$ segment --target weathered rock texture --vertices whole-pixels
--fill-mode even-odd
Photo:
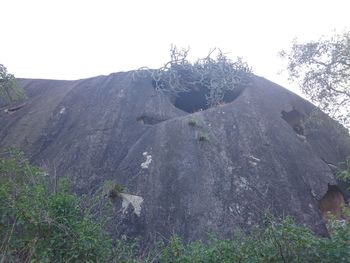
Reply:
[[[187,240],[207,237],[207,233],[215,233],[222,237],[230,237],[237,227],[248,229],[259,221],[261,214],[267,211],[280,215],[290,214],[319,233],[324,234],[326,230],[323,222],[320,201],[326,194],[330,185],[338,185],[331,168],[350,154],[349,138],[346,131],[308,102],[287,90],[263,78],[254,77],[252,83],[229,103],[201,111],[201,102],[187,99],[184,93],[177,100],[155,91],[150,78],[134,79],[131,71],[75,81],[20,79],[28,95],[27,103],[18,109],[14,105],[3,107],[0,116],[0,148],[16,147],[25,151],[34,163],[39,164],[59,175],[69,174],[73,177],[77,191],[89,191],[96,188],[108,179],[127,187],[118,217],[121,219],[112,231],[131,235],[138,234],[150,237],[159,233],[165,237],[177,232]],[[191,114],[174,106],[190,111],[194,109],[199,110]]]

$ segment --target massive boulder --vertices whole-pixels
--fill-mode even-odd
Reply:
[[[344,188],[338,185],[333,168],[350,153],[349,137],[347,131],[340,125],[318,110],[312,104],[286,89],[263,78],[254,76],[249,86],[228,99],[227,103],[207,109],[201,93],[181,93],[175,98],[154,89],[151,77],[135,78],[135,72],[124,72],[75,81],[20,79],[20,83],[27,92],[28,98],[25,102],[4,106],[0,114],[0,148],[14,147],[24,150],[33,163],[41,165],[55,175],[71,175],[77,192],[94,191],[108,179],[127,189],[117,194],[115,204],[118,222],[112,230],[115,234],[138,235],[151,238],[158,234],[167,237],[174,233],[180,234],[186,241],[207,237],[208,232],[223,237],[230,237],[237,228],[249,229],[260,221],[262,213],[268,212],[278,215],[292,215],[298,222],[306,225],[318,233],[326,234],[322,207],[328,206],[330,211],[335,209],[330,196],[347,199]]]

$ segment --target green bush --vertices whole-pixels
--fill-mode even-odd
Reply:
[[[250,263],[312,263],[316,262],[325,263],[344,262],[342,263],[350,262],[350,227],[349,223],[333,220],[331,224],[332,233],[332,238],[323,238],[318,236],[313,233],[306,227],[299,226],[289,217],[279,222],[275,219],[268,217],[264,227],[258,227],[249,235],[242,233],[236,233],[235,237],[231,240],[221,240],[213,238],[207,244],[200,241],[193,242],[187,245],[183,243],[179,237],[173,237],[168,244],[161,249],[162,253],[159,257],[157,262],[170,263],[184,263],[189,262],[202,263],[214,263],[218,262],[229,263],[233,262]]]
[[[0,262],[102,262],[104,258],[109,258],[111,253],[111,241],[103,228],[102,221],[97,218],[92,218],[92,213],[83,207],[82,198],[68,191],[70,187],[67,179],[60,180],[56,189],[50,190],[48,176],[45,172],[36,167],[30,165],[21,154],[12,152],[9,158],[0,160],[0,235],[1,239]]]
[[[345,161],[340,163],[338,167],[338,171],[337,176],[339,180],[350,183],[350,156],[348,156]]]
[[[1,64],[0,65],[0,99],[7,103],[10,102],[26,98],[24,90],[19,86],[13,74],[8,73],[6,67]]]

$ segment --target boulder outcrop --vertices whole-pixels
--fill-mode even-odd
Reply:
[[[77,192],[87,192],[95,189],[108,179],[127,188],[115,205],[120,206],[118,217],[122,220],[114,227],[115,234],[140,235],[151,238],[155,235],[169,236],[174,233],[180,234],[186,240],[205,238],[208,233],[214,233],[221,237],[230,237],[237,228],[248,229],[258,223],[263,213],[270,212],[279,215],[289,214],[318,233],[326,234],[320,203],[329,189],[339,188],[347,201],[347,195],[335,178],[332,168],[350,154],[350,139],[346,130],[310,103],[284,88],[261,77],[254,77],[248,87],[233,96],[228,103],[207,109],[202,107],[201,94],[182,93],[175,99],[155,90],[150,78],[134,78],[133,72],[124,72],[75,81],[19,79],[28,96],[27,102],[2,108],[0,115],[0,148],[14,147],[24,150],[34,164],[38,164],[58,175],[71,175]]]

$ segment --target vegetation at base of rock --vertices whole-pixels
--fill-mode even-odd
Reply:
[[[162,92],[177,95],[182,92],[187,92],[195,90],[202,90],[205,94],[208,107],[216,106],[224,102],[224,96],[229,92],[239,91],[248,85],[251,79],[252,71],[246,62],[239,58],[235,61],[230,60],[220,49],[213,49],[205,58],[199,59],[194,63],[189,62],[187,58],[190,49],[179,49],[175,46],[172,46],[170,52],[171,59],[162,67],[156,70],[150,70],[147,68],[141,68],[138,72],[139,76],[145,70],[151,73],[154,83],[155,89]],[[211,58],[215,51],[217,51],[216,58]]]
[[[328,37],[323,37],[316,41],[312,41],[305,43],[298,43],[295,39],[290,51],[283,51],[279,54],[288,61],[287,68],[291,80],[297,81],[302,91],[315,103],[321,108],[349,127],[350,111],[350,87],[349,83],[350,73],[350,32],[345,32]]]
[[[84,199],[70,192],[70,185],[67,179],[59,180],[56,188],[51,189],[48,174],[37,167],[31,166],[21,153],[10,151],[6,159],[0,158],[0,262],[98,262],[102,258],[111,254],[112,243],[103,227],[101,218],[95,218],[89,207],[85,207]]]
[[[13,74],[8,73],[6,68],[4,65],[0,64],[0,98],[6,102],[10,102],[21,99],[25,98],[25,94],[23,89],[19,86]]]
[[[334,233],[331,239],[318,237],[305,227],[299,226],[289,217],[280,222],[268,216],[265,221],[265,226],[255,229],[248,235],[241,233],[237,233],[233,240],[223,240],[213,239],[207,243],[198,241],[185,245],[179,237],[174,237],[169,244],[162,251],[160,262],[213,262],[235,262],[250,263],[267,262],[271,263],[308,262],[349,262],[350,250],[349,246],[350,238],[350,229],[349,224],[341,225],[343,224],[333,220],[332,228]]]
[[[78,196],[71,192],[68,179],[61,179],[55,188],[50,187],[49,175],[37,167],[30,165],[20,152],[12,151],[7,153],[7,158],[0,158],[0,262],[146,262],[162,262],[167,263],[174,262],[240,262],[244,263],[269,262],[349,262],[350,254],[350,224],[344,221],[331,220],[329,227],[332,234],[331,238],[320,237],[311,232],[308,228],[297,225],[290,216],[283,220],[278,220],[269,215],[265,217],[262,225],[253,229],[249,234],[237,231],[232,240],[220,240],[212,237],[208,242],[197,241],[186,244],[178,236],[174,236],[167,242],[163,241],[146,253],[140,250],[142,242],[122,239],[112,241],[105,229],[105,219],[101,213],[93,213],[91,202],[86,202],[86,198]]]

